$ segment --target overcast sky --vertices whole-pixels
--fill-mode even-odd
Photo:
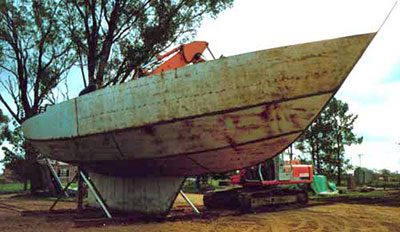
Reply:
[[[335,0],[331,1],[315,0],[305,0],[301,1],[293,0],[268,1],[262,0],[236,0],[233,8],[224,12],[215,20],[205,19],[196,39],[208,41],[213,52],[217,57],[221,54],[226,56],[275,47],[365,33],[377,31],[396,1],[389,0],[379,0],[375,1],[361,0]],[[359,154],[363,154],[361,161],[363,166],[370,168],[381,169],[385,168],[395,171],[400,171],[400,146],[395,144],[400,141],[400,29],[400,4],[398,4],[382,28],[349,76],[336,97],[348,103],[351,111],[359,116],[355,124],[355,133],[364,137],[363,145],[346,147],[346,155],[354,165],[359,165]]]
[[[218,57],[222,54],[226,56],[275,47],[365,33],[377,31],[389,12],[395,1],[391,0],[334,0],[330,1],[318,0],[283,0],[277,1],[255,0],[235,0],[234,7],[220,14],[217,19],[205,19],[195,39],[208,41],[214,54]],[[345,154],[355,165],[359,164],[359,154],[363,154],[362,159],[362,166],[378,169],[386,168],[395,171],[400,171],[400,147],[394,143],[400,142],[400,111],[399,107],[400,91],[400,4],[398,4],[385,24],[337,94],[338,98],[348,103],[351,111],[359,116],[355,125],[355,132],[359,135],[364,137],[363,145],[348,147]],[[80,89],[71,84],[71,96],[75,97]],[[0,159],[2,155],[0,150]]]

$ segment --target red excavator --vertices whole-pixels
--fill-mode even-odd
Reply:
[[[210,209],[221,208],[238,208],[246,211],[250,211],[267,206],[276,205],[298,203],[304,204],[308,202],[308,196],[307,191],[302,188],[296,187],[300,184],[305,184],[313,182],[313,172],[312,165],[302,165],[298,160],[285,159],[288,155],[281,154],[258,165],[237,171],[237,174],[231,176],[230,184],[232,188],[225,190],[213,191],[205,193],[203,200],[206,207]]]

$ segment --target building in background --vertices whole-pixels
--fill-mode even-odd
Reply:
[[[59,161],[54,160],[50,160],[50,163],[53,167],[58,176],[62,182],[71,182],[74,177],[77,171],[77,167],[75,166],[70,165],[70,164]]]

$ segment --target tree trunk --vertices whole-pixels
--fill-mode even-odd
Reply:
[[[312,154],[312,163],[313,167],[316,167],[315,156],[314,151]]]
[[[196,176],[196,181],[195,181],[197,192],[199,192],[200,193],[202,189],[201,188],[201,176]]]
[[[38,165],[36,159],[36,155],[31,148],[27,146],[25,150],[26,154],[26,158],[27,166],[28,170],[27,171],[29,180],[31,185],[30,184],[30,188],[31,194],[35,194],[37,192],[38,188],[38,176],[40,172],[38,168]]]
[[[79,213],[81,213],[83,209],[83,200],[84,196],[83,189],[83,180],[80,174],[81,170],[81,166],[78,166],[77,173],[76,172],[78,182],[78,186],[77,201],[77,209]]]
[[[334,154],[330,152],[329,151],[328,156],[329,161],[326,162],[327,168],[325,173],[324,174],[328,176],[328,178],[332,179],[336,177],[334,175],[334,171],[335,165],[334,167],[335,154]]]
[[[338,170],[337,181],[337,185],[338,187],[341,183],[341,162],[339,159],[338,163],[338,167],[337,165]]]
[[[28,165],[27,166],[28,170],[27,171],[31,186],[30,185],[30,190],[31,194],[36,194],[40,191],[49,191],[54,192],[54,187],[51,180],[50,174],[48,168],[39,164],[37,160],[38,153],[31,147],[30,146],[26,146],[26,160]]]
[[[341,158],[341,150],[340,139],[341,138],[337,137],[337,143],[338,147],[337,152],[337,167],[338,171],[337,176],[337,185],[338,187],[341,183],[341,165],[342,167]]]
[[[320,155],[318,146],[317,144],[317,148],[314,150],[316,150],[316,154],[315,156],[317,165],[316,168],[317,169],[316,172],[318,174],[322,173],[321,172],[320,159]],[[314,166],[315,168],[315,163]]]
[[[315,158],[316,154],[315,156],[315,150],[313,145],[311,143],[311,153],[312,163],[313,167],[316,167]]]
[[[316,157],[317,161],[317,174],[320,174],[321,172],[321,159],[320,155],[317,155],[317,159]]]

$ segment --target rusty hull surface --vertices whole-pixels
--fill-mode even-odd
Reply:
[[[54,159],[72,163],[82,163],[95,172],[111,175],[132,176],[185,176],[216,172],[224,172],[254,165],[276,155],[286,148],[304,131],[320,112],[323,107],[339,88],[373,38],[375,33],[335,39],[258,51],[193,65],[94,92],[54,106],[46,112],[28,120],[23,125],[24,135],[41,153],[49,155]]]

